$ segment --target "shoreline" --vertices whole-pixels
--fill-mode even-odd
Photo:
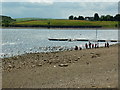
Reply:
[[[2,59],[3,63],[3,88],[51,88],[117,88],[118,78],[118,48],[119,44],[114,44],[116,45],[113,45],[108,48],[103,47],[97,48],[80,50],[64,51],[59,52],[41,53],[34,53],[19,55],[14,57],[6,58]]]
[[[54,51],[50,52],[52,51],[46,52],[31,52],[20,54],[18,56],[18,54],[11,56],[5,57],[1,57],[0,59],[12,58],[20,56],[23,56],[29,54],[36,54],[36,53],[40,54],[53,53],[57,53],[70,51],[74,51],[75,49],[76,48],[72,48],[68,50],[64,50],[60,51],[62,50],[58,51]],[[107,48],[107,47],[101,46],[97,48],[93,47],[95,48],[88,48],[86,49],[85,47],[80,50],[84,50],[94,49],[103,48]],[[119,43],[115,43],[117,44],[112,44],[108,47],[113,47],[114,46],[119,45]],[[79,50],[80,49],[76,50],[79,51]]]
[[[40,27],[0,27],[0,29],[50,29],[48,30],[53,29],[62,29],[60,30],[66,29],[67,30],[68,29],[73,30],[71,29],[78,30],[85,30],[83,29],[88,30],[96,30],[96,29],[100,30],[98,29],[103,30],[107,30],[111,29],[115,30],[119,30],[119,28],[102,28],[104,27],[100,28],[54,28]]]

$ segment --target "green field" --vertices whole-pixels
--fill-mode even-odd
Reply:
[[[50,18],[46,19],[48,18],[15,18],[16,22],[20,22],[27,21],[40,20],[48,20]]]
[[[27,18],[29,19],[18,19],[14,22],[10,24],[13,25],[17,25],[22,26],[20,25],[28,26],[41,25],[48,26],[49,21],[50,22],[50,26],[102,26],[104,28],[116,28],[114,27],[118,26],[118,22],[116,21],[93,21],[79,20],[74,20],[60,19],[31,19]]]

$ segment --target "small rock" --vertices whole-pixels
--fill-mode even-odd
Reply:
[[[87,66],[89,63],[90,62],[86,62]]]
[[[72,63],[72,61],[68,61],[68,63]]]
[[[100,54],[95,54],[99,57],[100,57]]]
[[[20,63],[23,65],[25,65],[25,63]]]
[[[32,60],[31,63],[34,63]]]
[[[58,66],[63,67],[67,67],[69,65],[67,64],[61,64]]]
[[[43,60],[46,61],[48,60]]]
[[[9,68],[12,68],[12,65],[8,65]]]
[[[42,64],[38,64],[37,66],[42,66]]]
[[[78,61],[78,59],[75,59],[75,61]]]
[[[55,64],[54,67],[56,67]]]
[[[58,57],[60,56],[55,56]]]
[[[52,64],[52,61],[49,61],[49,64]]]
[[[89,53],[92,54],[94,54],[94,52]]]
[[[92,87],[97,87],[93,85],[92,85]]]
[[[33,61],[36,62],[37,62],[37,60]]]
[[[30,66],[33,67],[35,67],[35,65]]]
[[[20,69],[22,67],[20,66],[15,69]]]
[[[75,54],[72,56],[77,56]]]
[[[96,58],[96,56],[94,55],[90,58]]]
[[[36,56],[39,57],[39,55]]]

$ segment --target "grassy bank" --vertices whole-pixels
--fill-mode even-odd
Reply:
[[[10,25],[19,26],[29,26],[27,27],[32,26],[50,26],[48,25],[53,26],[101,26],[103,28],[118,28],[115,26],[118,26],[118,22],[116,21],[93,21],[79,20],[72,20],[58,19],[43,19],[39,20],[41,19],[37,20],[30,20],[32,19],[24,20],[19,20],[17,19],[16,21],[11,23]]]

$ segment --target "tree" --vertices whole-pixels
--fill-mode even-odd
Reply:
[[[73,20],[74,18],[74,16],[72,14],[70,17],[69,15],[69,20]]]
[[[100,18],[101,21],[106,21],[106,18],[103,14]]]
[[[114,21],[114,17],[110,15],[105,15],[107,16],[102,15],[100,18],[101,21]]]
[[[94,15],[94,20],[97,21],[99,20],[99,16],[96,12]]]
[[[116,21],[120,21],[120,14],[116,14],[116,16],[114,16],[114,20]]]
[[[112,16],[110,16],[110,21],[114,21],[114,17]]]
[[[107,22],[108,21],[110,21],[110,15],[106,15]]]
[[[79,16],[78,19],[79,20],[84,20],[84,17],[83,16]]]
[[[75,15],[74,20],[78,20],[78,19]]]
[[[114,20],[113,16],[107,15],[106,16],[106,21],[113,21]]]
[[[0,17],[2,20],[1,19],[2,25],[3,26],[7,27],[11,24],[10,23],[15,21],[15,19],[10,18],[12,17],[6,16],[0,16]]]

